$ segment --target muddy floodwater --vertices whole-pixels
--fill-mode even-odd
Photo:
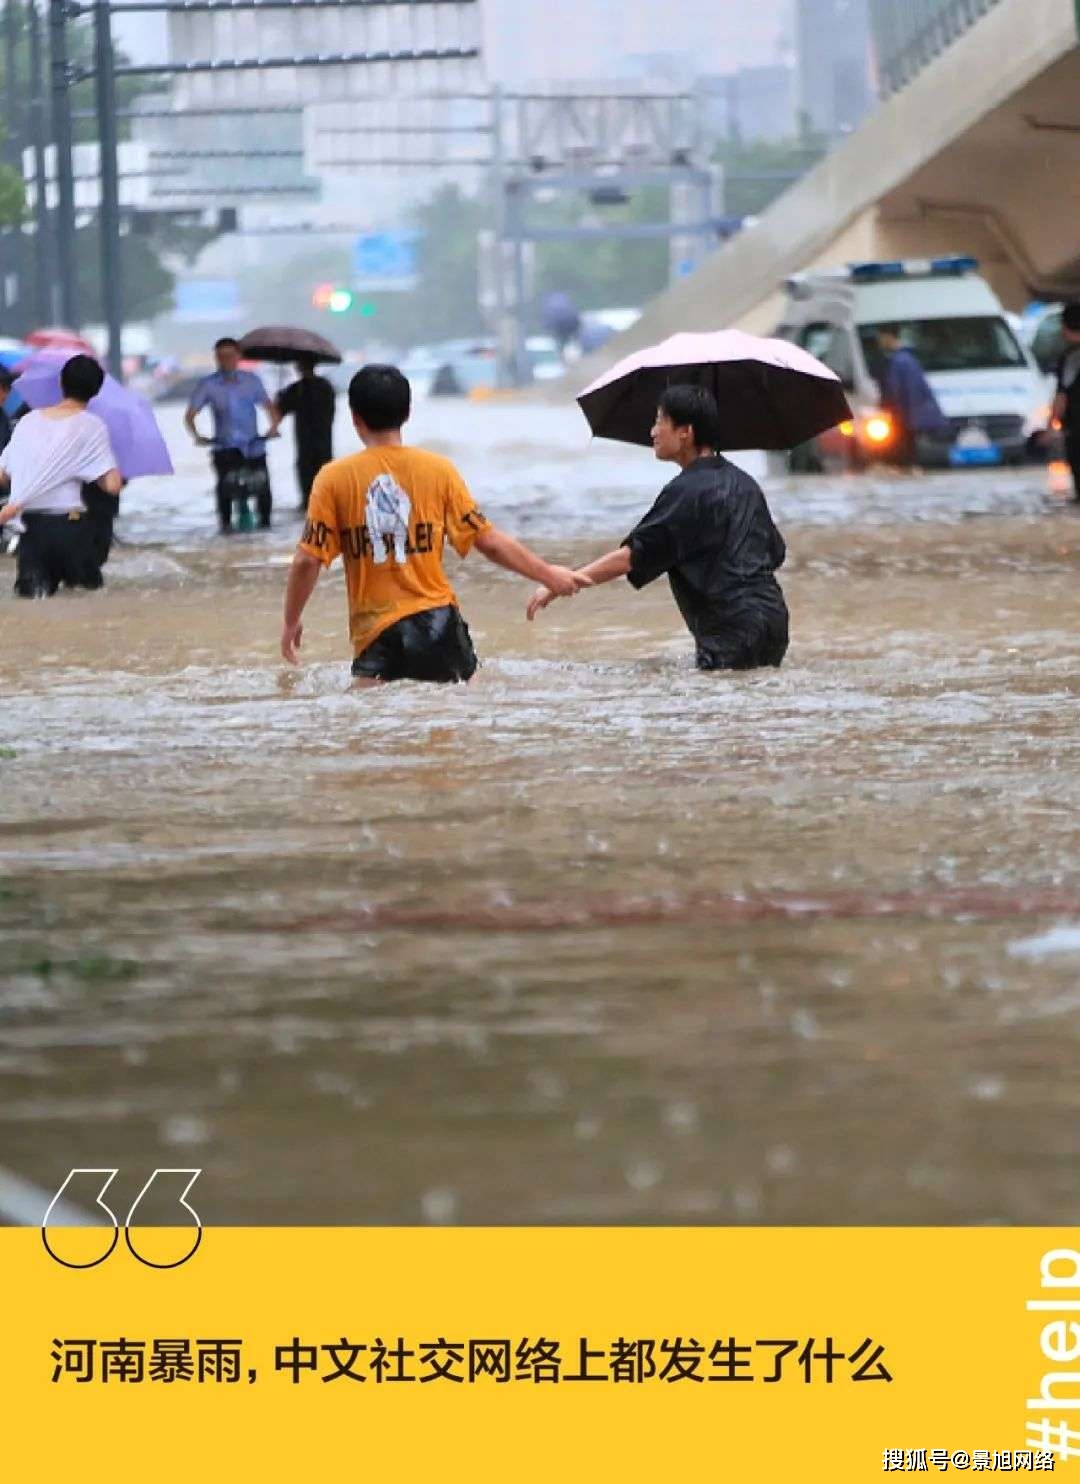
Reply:
[[[290,673],[277,657],[281,588],[298,525],[288,443],[272,450],[278,513],[271,534],[218,539],[205,455],[185,444],[172,408],[165,413],[179,477],[130,487],[105,593],[20,604],[10,596],[13,562],[0,560],[0,1167],[51,1192],[72,1166],[119,1166],[133,1194],[154,1166],[199,1166],[202,1219],[214,1223],[1070,1223],[1080,1218],[1079,518],[1047,500],[1043,470],[975,471],[916,479],[772,478],[765,485],[788,544],[793,646],[780,672],[701,677],[664,581],[637,595],[623,582],[554,606],[533,626],[523,619],[528,586],[472,557],[453,573],[484,667],[475,686],[348,692],[343,579],[324,579],[307,615],[304,668]],[[573,410],[429,403],[419,406],[411,434],[457,459],[490,516],[558,560],[585,560],[620,538],[666,477],[647,452],[589,443]]]

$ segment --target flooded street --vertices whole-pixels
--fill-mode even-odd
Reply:
[[[0,1164],[51,1193],[73,1165],[119,1166],[134,1192],[155,1166],[202,1165],[198,1207],[206,1223],[1073,1223],[1080,1213],[1075,1134],[1080,1106],[1080,873],[1077,868],[1080,517],[1048,504],[1040,468],[888,479],[772,478],[765,485],[791,554],[781,575],[792,610],[792,647],[782,671],[701,677],[665,581],[637,595],[621,582],[523,619],[529,586],[473,557],[450,567],[484,667],[475,686],[348,692],[343,577],[325,579],[306,616],[304,669],[289,673],[277,653],[284,574],[299,527],[287,442],[273,448],[276,525],[271,534],[218,539],[205,453],[183,442],[178,408],[164,414],[180,477],[130,486],[104,593],[17,605],[10,560],[0,561],[3,782],[0,821]],[[643,451],[590,443],[577,410],[428,402],[417,408],[410,436],[456,459],[491,518],[557,560],[584,560],[618,541],[670,473]]]

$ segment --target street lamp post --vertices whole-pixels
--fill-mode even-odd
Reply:
[[[56,223],[57,265],[60,297],[60,317],[65,324],[75,329],[79,327],[76,278],[73,149],[70,89],[73,78],[68,56],[66,24],[72,13],[67,0],[49,0],[51,86],[53,131],[57,155],[57,212]]]
[[[8,131],[5,153],[10,164],[22,177],[22,139],[24,116],[22,104],[22,89],[18,71],[18,51],[19,29],[18,0],[6,0],[4,23],[4,45],[6,97],[5,109]],[[25,293],[26,273],[26,247],[24,235],[20,225],[15,225],[4,234],[8,248],[3,266],[0,300],[10,322],[9,329],[17,333],[25,331],[26,305]]]
[[[30,78],[29,97],[29,134],[33,152],[35,187],[35,228],[34,317],[40,326],[60,318],[54,310],[52,302],[54,280],[50,239],[46,177],[46,145],[45,86],[41,23],[36,0],[28,0]]]
[[[122,374],[122,309],[120,212],[115,77],[115,61],[112,42],[110,0],[94,0],[95,74],[100,159],[99,174],[101,191],[99,225],[103,308],[107,334],[107,365],[111,373],[119,379]]]

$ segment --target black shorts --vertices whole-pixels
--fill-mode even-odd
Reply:
[[[408,679],[438,683],[467,682],[479,666],[467,625],[456,606],[448,605],[427,610],[398,621],[384,631],[352,662],[353,677],[394,681]]]
[[[25,530],[17,550],[15,592],[18,596],[31,598],[55,595],[60,587],[97,589],[104,585],[100,565],[96,557],[90,522],[82,511],[70,514],[27,514],[23,516]]]
[[[784,659],[789,644],[788,623],[786,616],[768,614],[756,619],[745,619],[719,636],[698,640],[696,660],[697,668],[704,671],[725,670],[747,670],[760,667],[778,667]]]

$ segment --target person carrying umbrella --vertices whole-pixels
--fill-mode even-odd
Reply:
[[[174,470],[165,442],[149,402],[105,373],[88,409],[104,423],[123,483],[143,476],[171,474]],[[27,408],[42,409],[54,406],[63,401],[62,368],[74,358],[69,350],[45,348],[22,362],[16,388]],[[94,483],[84,483],[81,496],[96,561],[100,567],[107,563],[113,539],[113,523],[119,512],[117,493],[106,491]]]
[[[788,612],[775,574],[787,553],[757,482],[717,453],[719,449],[790,449],[852,416],[838,376],[800,347],[734,330],[713,332],[683,332],[623,358],[577,398],[595,436],[652,447],[657,458],[678,463],[682,470],[621,545],[578,573],[595,585],[624,575],[637,588],[667,573],[681,614],[696,642],[698,668],[709,671],[780,665],[788,646]],[[526,609],[530,620],[553,600],[552,590],[538,587]]]
[[[195,387],[183,422],[198,447],[211,447],[216,479],[216,493],[221,534],[231,534],[233,499],[242,498],[250,491],[255,495],[260,525],[265,529],[271,525],[272,498],[267,467],[265,438],[258,430],[257,408],[264,408],[272,416],[270,400],[261,379],[254,373],[240,369],[240,351],[237,339],[222,336],[213,347],[218,370],[202,379]],[[214,423],[214,437],[208,438],[199,433],[194,422],[199,411],[210,406]]]
[[[0,484],[11,484],[11,498],[0,512],[0,526],[19,518],[25,531],[18,547],[15,592],[20,597],[54,596],[60,585],[98,589],[104,584],[81,498],[82,484],[95,483],[113,497],[121,491],[121,476],[104,422],[86,407],[103,386],[104,374],[98,363],[86,355],[75,355],[60,370],[62,399],[57,405],[31,411],[21,418],[6,449],[0,455]]]
[[[788,609],[774,573],[785,561],[786,550],[759,486],[750,476],[716,452],[720,411],[712,393],[699,385],[673,385],[661,393],[650,437],[657,459],[679,464],[681,473],[666,486],[648,513],[616,548],[578,571],[593,586],[625,576],[636,590],[666,574],[682,616],[696,643],[696,666],[704,671],[739,670],[780,665],[788,647]],[[538,587],[526,608],[530,621],[556,597],[548,587]]]
[[[308,352],[300,352],[296,358],[297,380],[285,387],[275,398],[271,414],[271,434],[276,433],[283,419],[291,414],[295,419],[296,473],[301,495],[301,508],[307,511],[312,485],[321,468],[333,459],[333,426],[335,411],[335,393],[330,381],[316,373],[316,357]]]
[[[5,409],[5,405],[10,395],[13,383],[12,373],[5,367],[0,366],[0,453],[6,447],[11,438],[13,425],[11,418]]]

